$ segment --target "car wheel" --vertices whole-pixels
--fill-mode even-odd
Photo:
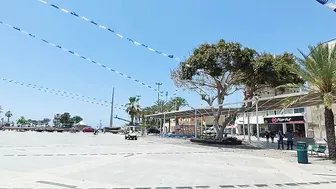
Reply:
[[[137,137],[135,137],[135,140],[137,140]]]

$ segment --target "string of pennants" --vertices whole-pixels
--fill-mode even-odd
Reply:
[[[53,43],[41,38],[38,38],[34,35],[21,29],[21,28],[14,26],[13,26],[2,21],[0,21],[0,25],[1,24],[13,29],[22,33],[33,38],[38,39],[44,42],[45,43],[62,50],[76,56],[80,58],[88,61],[110,71],[114,72],[118,74],[134,81],[140,84],[157,92],[158,90],[155,88],[146,84],[119,71],[97,62],[85,56],[79,54],[74,51],[70,50],[67,49],[59,45]],[[178,89],[176,89],[173,94],[175,96],[177,93]],[[45,1],[42,1],[46,4],[49,4]],[[51,6],[55,8],[58,6]],[[64,12],[65,9],[59,9],[62,10]],[[187,105],[191,108],[194,109],[191,106]]]
[[[315,0],[321,4],[326,6],[331,9],[335,12],[336,12],[336,4],[334,3],[329,3],[329,0]]]
[[[42,3],[58,10],[66,14],[68,14],[80,19],[97,27],[117,36],[122,39],[124,39],[138,46],[145,48],[150,51],[154,52],[160,55],[173,59],[178,62],[180,62],[180,59],[175,57],[174,55],[165,53],[161,51],[156,50],[152,48],[147,45],[133,39],[126,37],[125,36],[106,26],[98,24],[96,21],[87,18],[87,17],[80,15],[77,13],[73,11],[69,11],[68,9],[62,8],[54,4],[51,4],[44,0],[37,0]]]
[[[99,100],[96,98],[89,97],[72,93],[59,90],[45,87],[34,85],[36,84],[31,84],[18,81],[6,78],[0,77],[0,80],[10,83],[19,85],[34,89],[48,93],[50,93],[56,95],[65,97],[70,98],[81,101],[98,105],[102,106],[107,107],[109,106],[109,102],[105,101]]]
[[[137,79],[136,79],[114,69],[102,64],[87,57],[79,54],[74,51],[66,49],[60,45],[55,44],[46,40],[42,38],[38,38],[34,35],[21,29],[21,28],[14,26],[13,26],[2,21],[0,21],[0,24],[4,25],[10,28],[20,32],[32,38],[40,40],[45,43],[58,49],[60,49],[72,55],[76,56],[89,62],[99,66],[107,70],[111,71],[120,75],[126,78],[134,81],[146,87],[155,91],[157,91],[157,89],[142,82]]]
[[[34,84],[26,83],[19,81],[18,81],[11,79],[0,77],[0,80],[13,84],[19,85],[22,86],[26,86],[24,87],[35,89],[44,92],[64,97],[69,98],[76,100],[93,104],[105,107],[109,107],[110,106],[110,102],[103,100],[98,99],[93,97],[86,96],[73,93],[60,90],[47,87],[38,86]],[[114,107],[121,110],[125,110],[125,109],[116,106]]]

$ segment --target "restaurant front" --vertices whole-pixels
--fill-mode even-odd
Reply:
[[[280,116],[270,116],[264,117],[264,123],[268,125],[267,126],[268,130],[277,133],[279,130],[285,133],[288,131],[294,132],[294,136],[299,137],[307,137],[307,132],[308,126],[306,122],[305,117],[302,115],[288,116],[282,115],[278,115]]]

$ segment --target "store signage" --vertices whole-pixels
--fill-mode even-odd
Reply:
[[[274,123],[272,124],[281,123],[304,123],[304,117],[302,116],[292,116],[288,117],[278,117],[268,118],[264,118],[264,122],[267,123]]]

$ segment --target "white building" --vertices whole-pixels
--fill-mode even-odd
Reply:
[[[282,113],[280,109],[278,110],[260,111],[258,114],[258,122],[260,126],[260,131],[264,130],[275,131],[281,130],[285,133],[289,129],[297,135],[301,137],[318,138],[326,138],[325,126],[324,121],[324,105],[319,107],[313,107],[291,108],[283,110]],[[245,127],[245,133],[247,133],[247,124],[249,123],[251,126],[251,134],[257,133],[256,132],[257,117],[255,112],[245,114],[245,117],[241,115],[237,118],[235,122],[236,130],[237,134],[243,134],[243,124]],[[277,94],[275,89],[267,89],[256,95],[262,98],[275,96],[280,94]],[[297,93],[302,91],[299,89],[290,89],[281,94]],[[329,45],[329,47],[333,47],[336,43],[336,39],[333,39],[323,43]],[[336,105],[333,105],[333,111],[336,112]]]

